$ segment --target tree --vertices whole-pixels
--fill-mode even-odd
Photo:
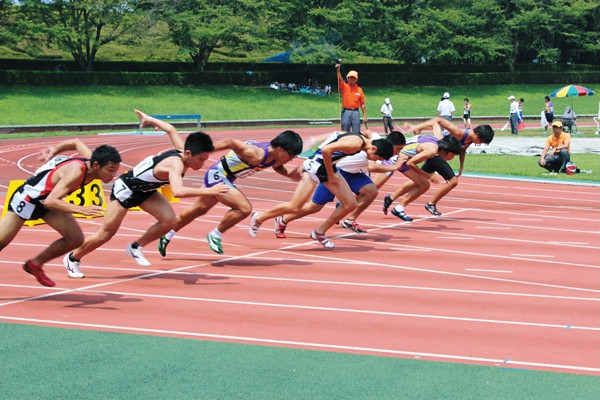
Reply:
[[[18,40],[18,35],[16,35],[15,24],[15,8],[11,0],[0,0],[0,45],[8,45],[16,43]]]
[[[91,71],[96,56],[101,46],[111,42],[122,36],[135,33],[146,22],[155,6],[156,1],[144,1],[88,0],[21,0],[19,9],[23,18],[22,22],[28,25],[28,38],[57,44],[59,48],[69,52],[82,70]]]
[[[251,51],[266,44],[269,38],[268,33],[271,26],[277,22],[271,7],[263,0],[220,0],[216,1],[206,0],[177,0],[170,2],[164,2],[161,15],[168,23],[172,41],[190,55],[196,67],[199,71],[203,70],[212,52],[216,49],[226,47],[231,50],[239,49]]]

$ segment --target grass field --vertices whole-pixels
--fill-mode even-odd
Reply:
[[[119,87],[115,86],[73,87],[0,86],[2,93],[0,97],[0,126],[121,122],[136,122],[136,118],[132,109],[137,108],[152,114],[174,113],[179,114],[200,113],[204,121],[284,119],[307,118],[314,119],[339,117],[339,103],[336,94],[328,97],[277,91],[263,87],[208,86],[196,87]],[[396,121],[401,122],[403,117],[429,117],[435,115],[440,95],[445,91],[450,91],[459,117],[462,109],[462,98],[468,96],[474,105],[473,124],[486,122],[481,116],[502,116],[508,113],[508,94],[526,98],[524,115],[539,115],[544,106],[543,97],[554,89],[554,85],[541,85],[517,86],[494,85],[489,86],[441,87],[410,87],[364,88],[367,98],[368,117],[375,119],[380,117],[379,109],[384,98],[390,97],[395,110],[394,114]],[[541,177],[541,171],[532,157],[497,155],[472,155],[468,158],[466,171],[480,173],[503,175]],[[593,175],[579,174],[568,179],[600,182],[600,156],[592,154],[576,156],[574,160],[581,169],[592,170]],[[554,99],[557,114],[573,101],[578,114],[596,114],[598,110],[598,97]],[[584,135],[577,137],[594,137],[595,128],[583,128]],[[0,139],[19,137],[12,134],[1,134]],[[583,84],[598,91],[600,84]],[[539,132],[523,132],[539,136],[542,142],[543,135]],[[53,135],[71,135],[71,132],[54,132]],[[562,174],[547,179],[564,179]],[[500,136],[509,133],[495,132]]]
[[[0,126],[51,124],[132,122],[136,119],[132,109],[136,108],[151,114],[184,114],[199,113],[205,121],[309,118],[314,119],[339,117],[338,95],[322,96],[277,91],[263,87],[210,86],[190,87],[158,87],[154,86],[138,87],[110,86],[75,87],[17,86],[0,86]],[[394,116],[398,121],[405,117],[428,117],[436,115],[437,105],[443,93],[448,90],[457,110],[456,116],[460,118],[464,96],[470,98],[473,105],[473,118],[475,123],[483,116],[508,116],[509,104],[507,96],[525,97],[524,115],[539,116],[545,105],[543,97],[560,86],[554,85],[491,85],[486,86],[432,87],[413,87],[363,88],[367,99],[367,114],[369,118],[379,118],[384,98],[389,97],[394,108]],[[587,97],[554,99],[556,114],[562,114],[566,106],[573,102],[576,113],[598,115],[598,97]],[[583,84],[598,93],[600,87],[598,83]],[[334,75],[332,70],[332,85]]]

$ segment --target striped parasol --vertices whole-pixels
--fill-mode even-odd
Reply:
[[[556,90],[549,95],[553,98],[556,97],[570,97],[589,96],[594,96],[594,91],[581,86],[573,85],[569,85]]]
[[[574,85],[569,85],[556,90],[550,94],[551,98],[569,97],[592,96],[594,95],[594,91],[591,90],[582,86]],[[573,99],[571,99],[571,109],[573,109]]]

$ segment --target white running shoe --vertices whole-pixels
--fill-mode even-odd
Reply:
[[[332,242],[323,234],[318,233],[315,229],[310,233],[310,237],[314,240],[318,241],[320,243],[326,248],[334,248],[335,246],[333,242]]]
[[[256,220],[260,214],[259,212],[253,212],[251,216],[251,219],[249,229],[249,233],[251,237],[256,237],[256,236],[261,224],[259,224]]]
[[[138,265],[144,267],[148,267],[152,265],[145,257],[142,251],[142,247],[140,246],[135,249],[129,244],[126,249],[126,254],[135,260]]]
[[[65,266],[67,271],[68,277],[78,279],[84,278],[85,274],[80,272],[80,262],[74,262],[69,260],[70,253],[69,253],[63,258],[63,262]]]

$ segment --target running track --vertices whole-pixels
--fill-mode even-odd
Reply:
[[[382,193],[360,221],[370,232],[361,236],[339,228],[332,228],[336,250],[326,250],[307,236],[330,209],[290,224],[287,239],[275,239],[270,223],[262,228],[257,239],[251,239],[244,224],[233,229],[224,236],[224,256],[210,252],[204,239],[226,210],[221,205],[183,230],[170,245],[167,257],[162,260],[153,244],[144,250],[153,267],[142,269],[124,254],[124,248],[153,222],[145,213],[131,212],[113,240],[84,259],[82,266],[88,277],[80,281],[67,278],[60,258],[46,265],[46,271],[57,283],[56,288],[44,288],[21,270],[22,262],[58,236],[46,226],[26,227],[0,255],[0,322],[32,324],[323,350],[593,375],[600,376],[600,274],[599,270],[600,200],[598,187],[480,179],[463,177],[459,186],[438,206],[445,215],[434,218],[423,209],[428,193],[406,210],[416,220],[410,224],[380,213]],[[41,163],[36,160],[38,149],[62,138],[2,141],[0,148],[0,181],[2,205],[9,179],[25,179]],[[87,136],[82,138],[91,148],[107,142],[120,149],[126,170],[144,157],[170,148],[167,136]],[[264,171],[239,183],[258,211],[290,198],[295,183],[280,180],[276,172]],[[282,129],[253,131],[212,131],[213,138],[233,137],[268,140]],[[94,233],[102,219],[80,219],[85,234]],[[332,129],[297,129],[305,137]],[[387,192],[404,181],[394,176],[382,192]],[[202,174],[192,173],[186,182],[199,185]],[[172,204],[177,211],[189,204],[188,200]]]

